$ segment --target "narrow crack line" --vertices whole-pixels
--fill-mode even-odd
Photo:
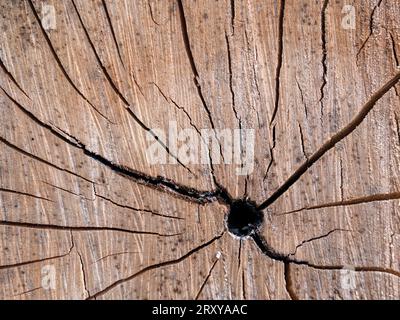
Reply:
[[[159,216],[165,218],[167,218],[179,220],[184,220],[184,218],[179,217],[170,215],[166,215],[147,209],[141,208],[143,209],[133,207],[128,205],[124,205],[117,202],[111,199],[101,195],[95,192],[96,197],[98,197],[106,201],[111,203],[116,206],[130,210],[143,213],[143,212],[153,214],[151,215]]]
[[[43,288],[41,285],[40,287],[36,287],[32,289],[25,291],[24,292],[13,295],[12,297],[15,297],[23,295],[30,293],[31,293],[38,290],[43,289]]]
[[[344,180],[343,163],[342,157],[341,154],[339,158],[340,170],[340,191],[341,201],[344,201]]]
[[[90,45],[95,55],[96,59],[113,90],[114,90],[125,105],[125,108],[128,112],[134,119],[143,129],[151,134],[155,139],[167,152],[170,155],[184,168],[192,174],[194,173],[185,165],[180,161],[177,156],[171,153],[167,145],[156,136],[152,130],[148,126],[144,124],[144,122],[137,117],[135,113],[131,110],[130,105],[131,105],[118,88],[111,77],[101,60],[87,30],[85,26],[78,10],[75,4],[74,0],[71,0],[80,22]]]
[[[27,98],[31,100],[31,99],[27,94],[26,92],[20,85],[12,74],[7,68],[1,59],[0,57],[0,66],[7,75],[16,86]]]
[[[95,183],[94,182],[74,172],[67,169],[65,169],[54,164],[48,161],[28,152],[17,146],[0,136],[0,142],[4,143],[5,145],[18,152],[30,158],[40,162],[58,170],[61,171],[65,172],[84,180],[91,183]]]
[[[345,232],[351,232],[351,230],[338,228],[335,228],[326,233],[322,235],[313,237],[302,241],[297,245],[296,245],[295,249],[291,254],[290,252],[289,256],[294,256],[296,255],[299,248],[308,243],[325,238],[329,236],[333,233],[338,231]]]
[[[148,9],[149,7],[150,16],[152,21],[155,25],[160,26],[161,24],[157,22],[155,18],[154,17],[152,6],[151,7],[150,1],[147,1]]]
[[[74,241],[72,229],[70,232],[72,242],[79,259],[80,263],[80,268],[81,270],[83,283],[85,292],[86,292],[86,298],[90,296],[90,293],[88,289],[87,288],[87,282],[85,269],[82,256],[80,252],[76,246]]]
[[[321,34],[322,54],[322,58],[321,62],[323,70],[323,76],[322,83],[320,89],[320,97],[319,101],[321,108],[321,115],[323,115],[324,109],[324,99],[325,95],[324,91],[327,84],[327,74],[328,70],[327,65],[327,41],[326,32],[327,34],[326,27],[326,14],[327,8],[329,4],[329,0],[324,0],[324,1],[321,12]]]
[[[281,70],[283,62],[283,44],[284,30],[285,8],[285,0],[281,0],[280,3],[279,19],[278,34],[278,44],[277,63],[275,77],[275,93],[274,108],[270,122],[270,126],[273,123],[277,114],[280,102],[280,80]]]
[[[395,277],[400,277],[400,271],[394,270],[389,268],[376,266],[356,266],[351,269],[357,272],[377,272],[397,276]],[[297,262],[292,262],[299,265],[301,265],[306,266],[314,269],[321,270],[341,270],[346,269],[346,265],[319,265],[315,264],[305,261],[299,261]]]
[[[123,228],[105,227],[78,226],[67,226],[51,224],[46,224],[23,222],[0,220],[0,225],[29,228],[36,229],[57,230],[70,231],[79,231],[83,232],[90,231],[109,231],[124,232],[122,233],[149,235],[161,237],[172,237],[181,235],[183,233],[171,234],[164,234],[156,232],[146,231],[132,230]]]
[[[190,125],[195,129],[205,146],[207,146],[207,143],[204,138],[200,131],[195,125],[192,120],[192,119],[189,114],[184,108],[184,107],[179,106],[172,98],[167,96],[163,91],[155,82],[151,82],[158,90],[159,92],[166,101],[166,102],[171,103],[177,108],[185,113],[189,120]],[[218,190],[220,190],[220,195],[225,198],[227,202],[225,203],[230,203],[230,199],[231,199],[227,192],[218,181],[215,175],[210,149],[208,147],[208,156],[211,173],[213,180],[214,184],[216,185]]]
[[[190,124],[196,131],[203,140],[205,142],[200,131],[196,126],[193,121],[190,115],[186,110],[184,107],[179,106],[177,102],[172,98],[167,96],[159,86],[155,82],[151,82],[157,89],[162,96],[165,100],[166,102],[171,103],[175,106],[174,107],[181,111],[183,111],[188,119]]]
[[[190,125],[193,127],[203,140],[204,140],[199,129],[197,128],[189,114],[185,109],[184,107],[179,106],[175,100],[171,98],[170,97],[170,102],[178,109],[183,111],[189,120]]]
[[[142,252],[134,251],[123,251],[125,252],[120,252],[109,254],[98,259],[92,262],[90,265],[94,264],[103,260],[109,257],[118,256],[118,255],[131,254],[137,254]]]
[[[246,300],[247,300],[246,287],[245,271],[244,267],[242,270],[242,289],[243,299]]]
[[[172,157],[184,168],[193,175],[194,175],[192,171],[185,165],[184,165],[178,157],[170,152],[169,147],[162,141],[160,139],[153,131],[153,130],[143,123],[131,109],[130,107],[126,107],[125,109],[127,110],[129,114],[145,131],[149,132],[160,145],[165,149],[168,154]]]
[[[390,32],[389,34],[391,39],[392,51],[393,55],[396,65],[396,67],[400,67],[400,64],[396,49],[396,43],[394,39],[393,34]]]
[[[107,122],[112,123],[112,121],[93,105],[87,97],[78,88],[72,79],[67,72],[62,63],[54,47],[53,46],[51,41],[43,26],[34,6],[32,2],[32,0],[28,0],[29,5],[34,15],[42,33],[60,69],[65,77],[69,83],[75,90],[79,95],[82,98],[87,102],[94,111],[107,121]]]
[[[54,204],[54,201],[45,197],[39,196],[32,194],[20,191],[4,188],[0,187],[0,192],[10,193],[20,195],[26,196],[50,202],[53,202]]]
[[[124,68],[125,68],[125,64],[124,64],[118,43],[116,36],[116,34],[112,23],[110,14],[106,4],[105,0],[102,0],[102,5],[105,12],[109,27],[110,27],[111,32],[114,43],[117,50],[118,56],[121,63]]]
[[[237,120],[239,125],[239,129],[242,129],[242,122],[238,114],[236,107],[236,102],[235,93],[233,87],[233,75],[232,62],[230,45],[228,36],[225,32],[225,37],[227,52],[228,61],[229,81],[229,85],[231,96],[232,103],[232,107],[235,117]]]
[[[303,154],[306,160],[308,160],[308,158],[307,154],[305,150],[305,146],[304,137],[301,125],[298,121],[298,126],[300,134],[301,147],[302,151]]]
[[[236,15],[235,10],[235,0],[230,0],[230,8],[231,12],[230,13],[231,19],[232,35],[234,35],[235,31],[235,19]]]
[[[200,78],[198,70],[196,66],[189,39],[189,35],[186,18],[183,5],[182,0],[177,0],[182,34],[183,39],[185,48],[185,51],[189,61],[193,75],[193,80],[203,107],[207,114],[209,121],[214,132],[216,138],[219,143],[220,154],[223,160],[224,159],[222,149],[221,143],[216,134],[216,130],[212,116],[211,112],[206,102],[202,89],[201,85],[199,81]]]
[[[300,84],[297,79],[297,77],[295,78],[297,86],[297,87],[300,93],[301,100],[304,108],[304,111],[306,119],[308,119],[308,110],[307,105],[305,101],[304,93],[301,86],[300,85]]]
[[[399,145],[400,148],[400,121],[396,114],[395,115],[396,128],[397,132]]]
[[[377,194],[361,197],[349,199],[341,201],[326,203],[302,208],[282,213],[276,214],[276,216],[280,216],[299,212],[307,210],[307,211],[316,209],[320,209],[334,207],[354,205],[373,202],[400,199],[400,192],[392,192],[394,193],[381,194]]]
[[[242,239],[239,239],[239,243],[238,256],[237,258],[238,262],[238,268],[240,268],[241,264],[241,257],[242,243]]]
[[[289,262],[285,262],[284,265],[284,271],[285,287],[288,294],[291,300],[299,300],[299,299],[297,295],[294,290],[293,285],[293,281],[291,275],[291,267]]]
[[[145,273],[149,271],[168,266],[176,264],[183,261],[192,255],[202,250],[221,238],[225,234],[224,230],[223,232],[210,240],[196,247],[188,252],[182,256],[176,259],[166,261],[150,265],[144,268],[129,276],[116,281],[110,285],[100,291],[99,291],[87,299],[95,299],[98,297],[103,295],[108,292],[112,289]]]
[[[86,37],[90,46],[101,69],[111,87],[118,96],[123,102],[126,106],[130,107],[130,103],[128,101],[119,89],[107,70],[102,61],[98,53],[92,40],[86,27],[75,3],[75,0],[71,0],[73,6]]]
[[[268,177],[270,169],[271,169],[274,162],[274,150],[276,146],[276,125],[274,125],[272,129],[272,146],[269,147],[270,159],[269,163],[268,164],[266,172],[263,179],[265,181]]]
[[[15,268],[23,266],[47,261],[62,258],[67,256],[70,254],[74,247],[74,243],[72,241],[71,246],[68,251],[65,254],[57,255],[45,258],[31,260],[17,263],[13,264],[5,265],[0,265],[0,270],[6,269]]]
[[[64,142],[71,146],[81,150],[83,154],[107,167],[114,172],[137,183],[150,187],[168,192],[172,195],[178,196],[189,201],[200,203],[210,203],[217,200],[223,203],[229,203],[223,189],[218,187],[215,191],[201,191],[177,183],[171,180],[161,176],[154,177],[119,164],[117,164],[106,158],[94,152],[87,149],[86,145],[81,142],[75,137],[70,134],[63,131],[64,134],[68,136],[67,138],[52,126],[44,122],[38,118],[31,112],[26,109],[17,101],[10,96],[4,89],[0,87],[13,103],[22,111],[34,122]]]
[[[252,235],[252,237],[256,244],[263,254],[272,259],[278,261],[285,263],[290,263],[298,265],[305,266],[316,269],[321,270],[341,270],[346,268],[346,265],[318,265],[305,260],[299,260],[292,258],[288,255],[283,254],[278,252],[270,246],[268,244],[262,236],[257,232]],[[361,272],[379,272],[389,274],[400,277],[400,272],[389,268],[373,266],[353,266],[354,271]]]
[[[146,99],[145,95],[142,88],[138,82],[134,73],[135,72],[131,72],[131,75],[133,80],[139,91],[142,96]]]
[[[373,31],[374,25],[374,19],[376,11],[380,6],[382,2],[382,0],[379,0],[375,6],[373,8],[370,15],[369,24],[369,33],[367,37],[363,42],[361,46],[357,52],[356,57],[356,61],[358,61],[359,56],[370,38],[372,36],[374,29]]]
[[[201,294],[202,293],[204,288],[210,277],[212,272],[216,265],[219,260],[218,258],[215,258],[215,260],[212,265],[206,277],[203,282],[194,299],[194,300],[198,300]]]
[[[376,104],[378,100],[394,86],[400,80],[400,72],[397,72],[392,78],[370,97],[370,98],[359,111],[353,119],[349,123],[330,138],[316,151],[310,156],[308,160],[303,163],[282,185],[267,199],[258,207],[259,210],[263,210],[274,202],[290,188],[295,182],[301,178],[304,173],[328,151],[334,147],[339,142],[345,138],[355,130],[363,121]]]
[[[86,197],[82,195],[69,190],[58,186],[43,180],[41,182],[54,188],[68,193],[81,198],[88,201],[94,201],[94,199],[86,198]]]

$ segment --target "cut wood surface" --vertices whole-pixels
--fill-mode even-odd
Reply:
[[[345,1],[341,0],[302,1],[288,0],[47,0],[0,0],[0,299],[400,299],[400,27],[400,1],[392,0]],[[218,159],[225,145],[215,132],[226,128],[232,132],[254,129],[254,169],[241,176],[237,170],[246,165],[244,148],[253,144],[241,139],[240,164]],[[187,162],[167,136],[172,124],[179,130],[193,130],[197,143],[207,148],[207,161]],[[240,238],[226,221],[235,208],[249,219],[251,212],[237,205],[239,198],[255,212],[262,212],[263,223],[248,223],[249,234]],[[147,151],[152,144],[165,154],[167,162],[152,164]],[[204,128],[215,134],[218,150],[210,149]]]

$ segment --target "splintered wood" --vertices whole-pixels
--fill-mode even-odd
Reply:
[[[400,2],[385,0],[351,1],[239,0],[134,0],[66,0],[0,0],[0,299],[400,299],[400,51]]]

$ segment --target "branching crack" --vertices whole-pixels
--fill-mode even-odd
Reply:
[[[259,206],[258,210],[263,210],[274,202],[292,186],[295,182],[301,178],[304,173],[328,151],[334,147],[339,142],[345,138],[357,128],[376,104],[378,100],[394,86],[400,80],[400,72],[397,72],[392,78],[377,91],[373,94],[356,115],[349,123],[330,138],[301,165],[278,189],[266,200]]]
[[[214,191],[200,191],[193,188],[182,185],[164,177],[159,176],[155,177],[134,170],[126,166],[114,163],[114,162],[94,152],[87,149],[86,145],[81,142],[75,137],[70,134],[63,131],[64,135],[62,134],[52,126],[44,122],[38,118],[31,112],[26,109],[17,101],[7,94],[7,93],[3,88],[4,93],[9,97],[11,101],[32,120],[37,124],[64,142],[73,147],[81,150],[83,154],[107,167],[116,173],[137,183],[168,192],[174,195],[193,202],[200,203],[209,203],[217,200],[223,203],[230,203],[228,202],[229,197],[221,186],[217,185],[217,189]],[[65,137],[66,134],[69,138]]]
[[[195,62],[190,43],[189,36],[185,14],[183,5],[182,0],[177,0],[178,4],[179,14],[181,25],[182,34],[186,52],[191,68],[193,75],[193,80],[199,97],[202,103],[202,105],[208,116],[209,121],[215,134],[215,127],[214,122],[212,118],[211,112],[206,102],[201,86],[199,79],[200,79],[199,73],[197,68]],[[223,160],[223,154],[221,144],[216,134],[215,136],[219,143],[220,153]]]
[[[8,76],[11,80],[24,95],[30,99],[30,98],[24,90],[16,80],[14,76],[12,74],[7,68],[1,59],[0,57],[0,66],[3,70]]]
[[[268,245],[261,235],[257,232],[252,235],[252,237],[256,244],[263,254],[272,259],[278,261],[282,262],[285,264],[292,264],[305,266],[316,269],[321,270],[341,270],[346,268],[346,265],[319,265],[303,260],[298,260],[287,255],[278,252]],[[358,272],[379,272],[389,274],[400,277],[400,272],[389,268],[372,266],[354,266],[353,269]]]
[[[86,298],[90,296],[90,294],[87,288],[86,272],[85,269],[82,256],[80,252],[76,246],[75,245],[72,231],[70,231],[72,243],[78,256],[80,264],[81,274],[82,272],[82,277],[84,288],[86,294]]]
[[[71,240],[71,246],[68,251],[64,254],[53,256],[45,258],[38,259],[27,261],[17,263],[13,264],[5,265],[0,265],[0,270],[6,269],[19,267],[36,263],[43,262],[56,259],[65,257],[69,255],[73,249],[74,248],[74,244]],[[1,221],[0,223],[1,225]]]
[[[224,235],[225,231],[220,234],[212,239],[206,242],[191,250],[182,256],[176,259],[166,261],[150,265],[127,277],[119,280],[115,282],[88,298],[89,299],[95,299],[98,297],[103,295],[112,289],[145,273],[152,270],[172,265],[176,264],[183,261],[192,255],[207,247],[219,239]]]
[[[379,0],[375,6],[373,8],[370,15],[369,24],[369,33],[367,37],[362,44],[358,51],[356,55],[356,60],[358,61],[359,56],[361,52],[364,48],[366,44],[372,35],[374,30],[374,18],[376,11],[380,6],[382,2],[382,0]]]
[[[51,41],[43,26],[34,6],[32,2],[32,0],[28,0],[31,9],[34,15],[44,37],[58,65],[66,79],[79,95],[82,98],[89,104],[92,109],[108,122],[112,123],[102,112],[98,110],[80,90],[73,81],[72,79],[67,72],[62,63],[54,47],[53,46]]]
[[[166,215],[147,209],[141,208],[143,209],[136,208],[128,205],[124,205],[117,202],[111,199],[101,195],[96,192],[96,189],[95,192],[95,196],[96,196],[106,201],[111,203],[116,206],[127,209],[137,212],[142,212],[151,213],[152,215],[159,216],[165,218],[175,219],[180,220],[184,220],[184,218],[178,217],[176,216]]]
[[[301,241],[302,242],[297,245],[296,245],[295,249],[291,254],[290,252],[289,256],[295,256],[299,248],[306,244],[316,240],[319,240],[325,238],[329,236],[333,233],[338,231],[347,232],[351,232],[351,230],[337,228],[332,230],[331,230],[325,234]]]

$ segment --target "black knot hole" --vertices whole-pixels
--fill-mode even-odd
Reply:
[[[233,234],[240,237],[244,237],[253,234],[256,229],[262,224],[263,220],[263,213],[257,209],[256,205],[253,201],[242,199],[236,200],[231,204],[227,219],[227,226],[229,231]]]

